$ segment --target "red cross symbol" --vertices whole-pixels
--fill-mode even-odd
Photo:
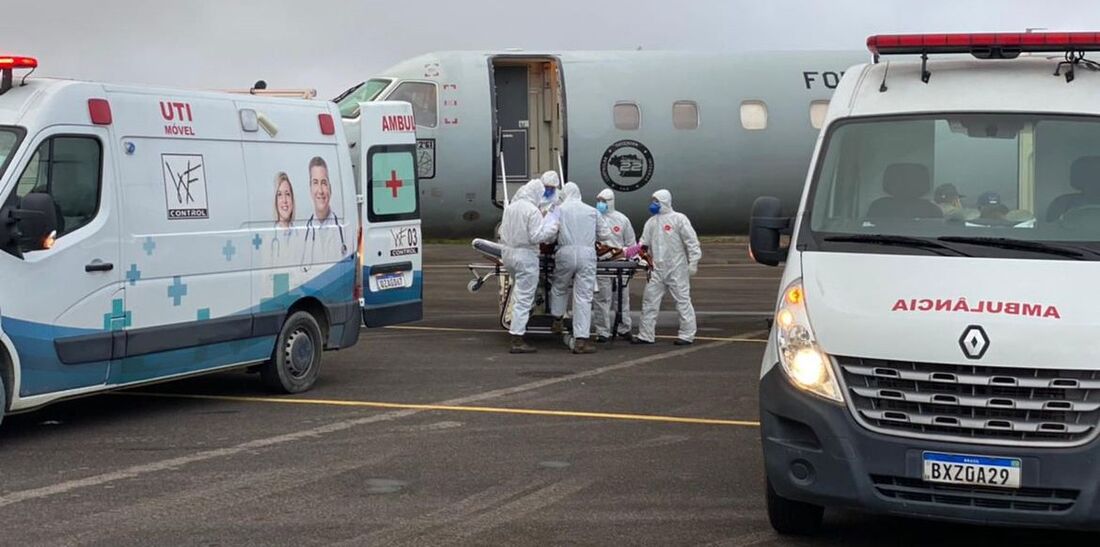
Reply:
[[[393,199],[398,197],[398,189],[403,187],[403,181],[397,178],[395,170],[391,170],[391,179],[385,182],[385,186],[391,190]]]

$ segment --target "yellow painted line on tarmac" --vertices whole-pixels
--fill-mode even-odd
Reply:
[[[212,400],[238,402],[328,406],[431,411],[462,412],[565,417],[633,421],[741,427],[759,427],[760,423],[756,421],[635,414],[531,409],[498,407],[443,405],[341,400],[230,396],[189,394],[178,394],[147,392],[119,392],[126,395],[150,397]]]
[[[382,327],[386,329],[397,330],[426,331],[470,333],[505,333],[506,331],[502,329],[486,329],[443,327],[420,326],[404,325]],[[761,339],[749,337],[720,337],[696,336],[694,340],[721,342],[760,343],[767,343],[767,339]],[[672,340],[677,338],[676,336],[664,335],[659,335],[655,338]]]

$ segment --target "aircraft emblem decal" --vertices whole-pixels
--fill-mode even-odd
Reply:
[[[634,191],[646,185],[652,177],[654,169],[654,159],[648,148],[640,142],[635,140],[620,140],[609,146],[603,155],[600,166],[601,175],[605,183],[614,190],[625,192]]]

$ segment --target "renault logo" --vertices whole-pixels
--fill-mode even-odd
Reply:
[[[981,326],[971,325],[964,330],[959,340],[960,346],[965,356],[970,359],[981,359],[986,352],[990,344],[988,336]]]

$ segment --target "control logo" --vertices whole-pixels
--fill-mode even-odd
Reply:
[[[188,219],[209,219],[207,189],[203,155],[162,154],[162,168],[166,197],[167,215],[169,220]]]
[[[990,342],[986,333],[982,327],[977,325],[971,325],[964,330],[959,340],[959,344],[965,356],[970,359],[977,360],[982,358],[990,346]]]
[[[652,177],[654,170],[654,162],[652,154],[645,145],[635,140],[621,140],[609,146],[603,155],[600,166],[600,170],[603,181],[614,190],[628,192],[636,190],[646,185]]]

